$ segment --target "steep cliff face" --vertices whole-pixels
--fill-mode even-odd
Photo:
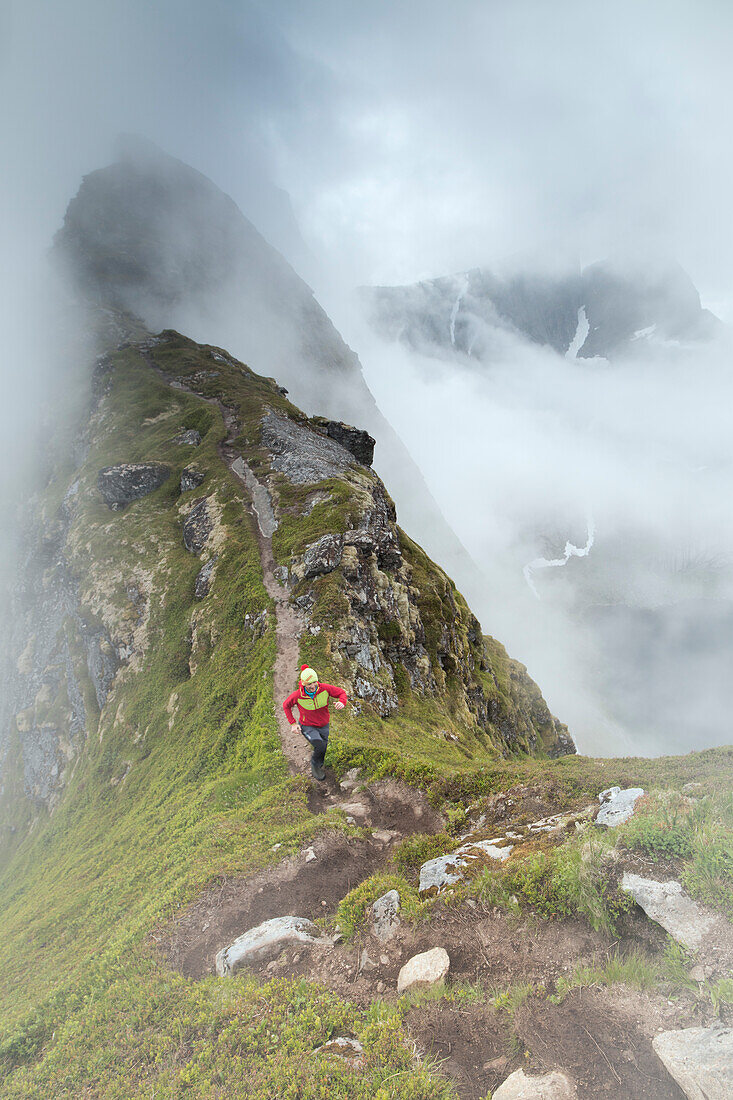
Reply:
[[[397,525],[395,507],[380,479],[367,464],[364,434],[321,418],[309,419],[287,400],[276,382],[259,377],[223,351],[168,331],[157,337],[140,337],[100,356],[94,368],[94,396],[79,466],[62,469],[44,494],[28,541],[31,549],[16,600],[11,726],[4,769],[6,824],[13,793],[53,808],[91,744],[100,742],[113,786],[143,764],[152,743],[176,727],[187,705],[191,724],[203,702],[194,688],[217,663],[239,664],[248,646],[263,638],[277,639],[277,601],[289,607],[297,623],[287,684],[275,683],[275,693],[289,690],[300,660],[313,662],[323,679],[344,683],[353,704],[343,724],[343,739],[354,746],[387,744],[427,761],[433,756],[459,759],[524,751],[555,755],[573,748],[525,672],[482,629],[449,578]],[[260,547],[254,564],[258,579],[245,595],[237,588],[243,567],[235,549],[253,518]]]

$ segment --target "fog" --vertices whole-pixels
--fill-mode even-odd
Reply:
[[[7,513],[43,475],[50,386],[64,386],[84,352],[73,306],[44,271],[45,254],[83,175],[110,162],[117,133],[137,132],[210,177],[300,273],[360,358],[378,404],[409,448],[453,528],[484,571],[487,589],[469,592],[485,627],[525,663],[584,751],[674,751],[731,740],[719,693],[730,660],[731,553],[730,350],[725,338],[707,347],[647,346],[642,354],[613,362],[573,361],[506,333],[497,334],[489,367],[427,356],[377,338],[355,306],[350,290],[360,284],[397,284],[508,262],[534,270],[621,254],[639,265],[672,256],[690,273],[707,307],[733,321],[733,224],[727,212],[733,187],[733,155],[726,140],[733,10],[721,0],[588,5],[575,0],[453,3],[228,3],[65,0],[53,5],[32,0],[5,4],[0,17],[3,252],[0,287],[6,425],[0,440],[0,493]],[[681,636],[698,637],[696,666],[685,641],[683,675],[696,685],[665,720],[681,675],[676,657],[613,697],[617,654],[640,644],[670,655]],[[280,332],[278,347],[252,328],[251,344],[229,348],[268,374],[296,351]],[[256,308],[234,300],[221,306],[230,321],[219,330],[236,344]],[[196,338],[225,343],[206,328],[206,312],[190,310],[175,319]],[[622,616],[670,609],[649,628]],[[566,564],[545,568],[530,563],[564,558],[568,541],[585,555],[569,552]],[[15,568],[6,544],[1,563],[7,577]]]

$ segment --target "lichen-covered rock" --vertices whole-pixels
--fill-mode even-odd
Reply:
[[[384,894],[372,904],[370,912],[373,931],[376,938],[384,943],[394,936],[400,924],[399,914],[400,906],[400,900],[398,891],[393,889]]]
[[[700,1027],[664,1032],[655,1036],[652,1041],[655,1052],[689,1100],[728,1100],[733,1094],[733,1029],[720,1026],[709,1028]]]
[[[697,949],[722,919],[715,914],[707,912],[684,892],[681,884],[673,880],[663,882],[643,878],[635,874],[624,873],[621,883],[622,889],[628,891],[637,903],[651,919],[657,922],[678,942],[691,949]]]
[[[316,483],[328,478],[341,476],[355,461],[354,457],[341,445],[315,431],[279,414],[269,412],[262,420],[262,443],[272,455],[272,468],[281,472],[294,484]]]
[[[182,472],[180,482],[180,488],[181,492],[185,492],[190,491],[200,486],[203,482],[205,478],[205,474],[194,467],[186,467]]]
[[[615,827],[623,823],[633,815],[636,801],[644,795],[644,790],[639,788],[631,788],[623,790],[618,787],[612,787],[600,793],[598,797],[602,805],[596,817],[596,824]]]
[[[514,848],[501,837],[494,840],[476,840],[468,842],[451,853],[428,860],[420,867],[419,890],[421,895],[427,896],[439,893],[448,886],[454,884],[462,879],[469,868],[478,862],[483,863],[488,859],[502,862],[508,858]]]
[[[195,428],[182,431],[175,436],[172,441],[175,444],[195,447],[200,445],[201,441],[201,435]]]
[[[97,482],[98,488],[106,504],[113,510],[120,510],[132,502],[145,496],[159,488],[170,477],[171,469],[167,465],[159,463],[126,463],[103,468],[99,471]]]
[[[214,522],[209,509],[209,498],[203,498],[192,507],[183,523],[183,540],[187,550],[196,555],[200,554],[206,544],[214,526]]]
[[[319,928],[306,918],[291,916],[272,918],[249,930],[216,955],[216,972],[220,977],[229,976],[242,966],[276,956],[285,947],[294,943],[317,944],[324,946],[331,946],[331,940],[321,934]]]
[[[194,588],[194,594],[197,599],[203,599],[208,595],[210,588],[211,580],[218,557],[216,554],[203,566],[196,578]]]
[[[397,986],[397,994],[401,995],[410,989],[432,986],[443,983],[450,967],[450,959],[446,949],[437,947],[414,956],[399,970]]]
[[[359,1069],[364,1065],[365,1061],[362,1044],[356,1039],[339,1036],[331,1039],[313,1052],[317,1055],[334,1055],[342,1059],[353,1069]]]
[[[510,1075],[492,1094],[493,1100],[576,1100],[577,1093],[575,1087],[563,1073],[556,1071],[540,1076],[528,1076],[521,1068]]]
[[[331,572],[340,564],[343,548],[343,538],[337,535],[327,534],[307,547],[304,556],[304,574],[306,578],[311,578]]]

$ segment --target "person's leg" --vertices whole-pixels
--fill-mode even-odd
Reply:
[[[313,749],[311,761],[311,770],[316,778],[323,778],[323,764],[327,747],[329,728],[327,724],[325,727],[319,727],[305,726],[301,727],[303,734],[310,743]]]

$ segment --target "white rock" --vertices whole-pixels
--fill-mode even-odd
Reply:
[[[633,814],[636,801],[644,794],[644,790],[639,788],[632,788],[624,790],[614,787],[602,792],[599,796],[602,805],[596,817],[596,824],[616,827],[630,818]]]
[[[305,856],[306,854],[306,862],[311,862],[316,861],[317,857],[313,847],[309,847],[306,851]]]
[[[399,996],[410,988],[435,985],[443,982],[450,966],[450,960],[447,952],[442,948],[435,948],[412,957],[401,969],[398,976],[397,991]]]
[[[510,1075],[492,1094],[493,1100],[575,1100],[577,1094],[574,1086],[563,1073],[554,1071],[546,1075],[535,1077],[526,1076],[523,1070],[519,1069]]]
[[[690,1100],[729,1100],[733,1095],[733,1028],[698,1028],[664,1032],[653,1038],[652,1045],[657,1055]]]
[[[650,918],[658,923],[678,942],[691,949],[698,949],[704,937],[723,919],[708,913],[684,892],[680,883],[674,880],[663,882],[646,879],[634,874],[624,873],[621,883],[622,888],[630,893],[636,902]]]
[[[508,858],[513,848],[512,844],[503,844],[504,837],[491,840],[474,841],[464,844],[452,853],[426,861],[420,868],[419,889],[420,894],[431,892],[440,893],[444,888],[461,880],[466,869],[479,860],[486,856],[503,861]]]
[[[360,802],[348,802],[338,804],[338,807],[347,815],[352,816],[355,818],[364,818],[368,816],[369,812],[369,808]]]
[[[398,891],[393,889],[384,894],[371,905],[371,918],[374,934],[379,941],[385,942],[394,936],[400,924],[400,920],[398,915],[400,907],[400,900]]]
[[[331,940],[323,936],[319,929],[309,919],[292,916],[286,916],[271,919],[249,930],[216,955],[216,972],[220,977],[229,976],[242,965],[263,960],[269,956],[276,955],[286,946],[293,943],[305,943],[331,946]]]

